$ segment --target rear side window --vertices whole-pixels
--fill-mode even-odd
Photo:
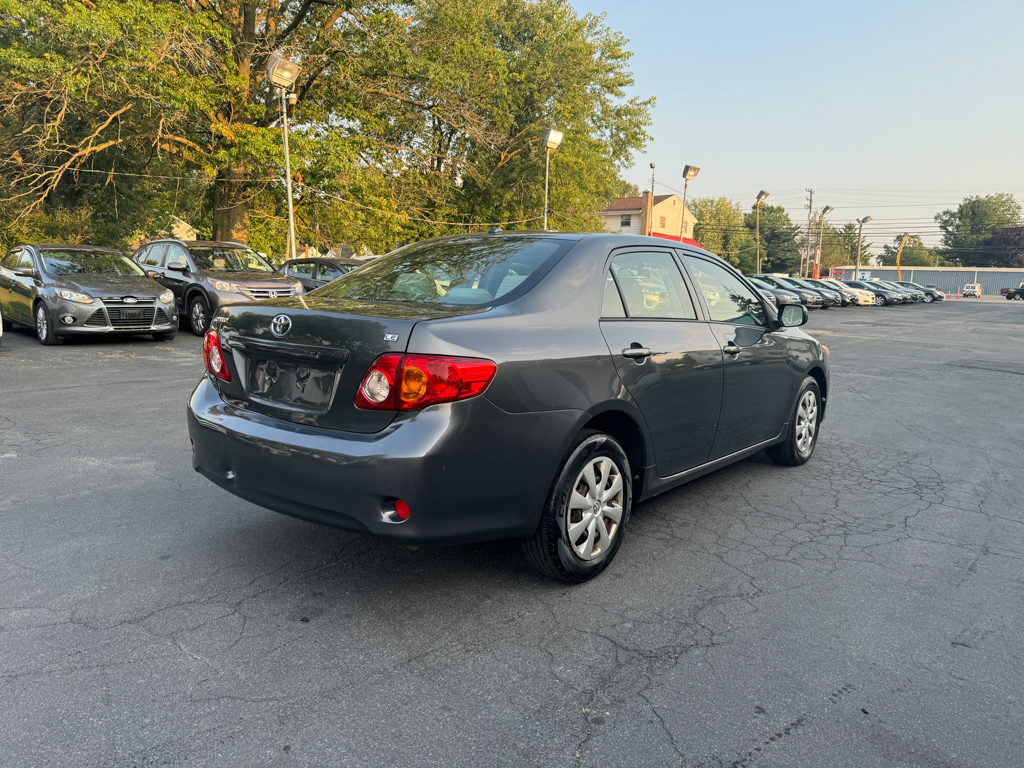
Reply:
[[[512,236],[508,237],[459,237],[415,243],[374,260],[366,267],[348,274],[319,290],[318,295],[344,299],[441,305],[492,306],[522,295],[536,284],[543,276],[575,243],[541,236]]]
[[[318,279],[324,281],[332,281],[351,270],[348,268],[341,268],[336,265],[328,263],[320,264],[320,269]]]
[[[601,316],[604,318],[625,318],[626,314],[622,300],[611,272],[609,272],[605,280],[602,304],[602,309]]]
[[[612,261],[611,269],[630,318],[696,319],[696,313],[680,272],[671,254],[664,252],[637,252],[617,255]]]

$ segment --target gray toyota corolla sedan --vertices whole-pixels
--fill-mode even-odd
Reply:
[[[310,521],[414,544],[441,544],[520,536],[529,561],[546,575],[581,582],[605,569],[621,543],[633,504],[764,449],[779,464],[802,465],[813,453],[828,393],[828,349],[796,327],[807,321],[806,307],[788,304],[779,312],[733,268],[704,250],[628,235],[512,232],[448,237],[408,245],[306,296],[225,307],[203,340],[207,372],[189,401],[188,418],[195,469],[223,488],[260,506]]]
[[[65,336],[114,333],[151,334],[159,341],[173,340],[179,325],[173,294],[146,275],[144,271],[116,250],[102,247],[61,244],[28,244],[15,247],[0,260],[0,302],[6,323],[34,328],[43,345],[59,345]]]

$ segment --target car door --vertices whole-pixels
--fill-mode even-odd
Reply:
[[[0,311],[8,321],[14,319],[12,287],[14,283],[14,275],[13,270],[20,256],[20,249],[11,249],[0,261]]]
[[[9,290],[9,307],[10,319],[29,324],[34,324],[33,305],[35,298],[38,294],[41,274],[39,270],[39,265],[34,262],[32,252],[27,248],[21,248],[14,263],[14,270],[30,269],[35,271],[35,276],[29,275],[22,275],[12,272],[10,277],[11,283]]]
[[[192,266],[187,250],[183,246],[173,243],[169,243],[166,248],[166,252],[162,257],[160,264],[161,277],[158,281],[173,292],[178,306],[184,308],[184,301],[186,290],[192,282],[190,275]],[[169,269],[167,266],[174,263],[184,264],[189,271],[185,272]]]
[[[710,327],[698,313],[695,301],[670,250],[648,249],[618,251],[611,260],[605,282],[601,329],[621,380],[644,416],[653,444],[657,474],[665,478],[706,462],[715,438],[722,397],[723,364],[721,347]]]
[[[778,436],[789,414],[793,396],[795,375],[791,367],[787,339],[784,333],[775,331],[769,313],[760,296],[735,273],[723,265],[695,255],[683,254],[682,260],[692,282],[699,290],[713,330],[723,350],[724,384],[719,425],[710,460],[720,458]]]

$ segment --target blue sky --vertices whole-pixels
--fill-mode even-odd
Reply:
[[[664,0],[605,1],[572,0],[578,13],[606,13],[606,24],[629,37],[636,95],[657,96],[651,142],[625,176],[642,187],[650,187],[650,162],[656,163],[656,181],[682,190],[681,168],[688,163],[702,167],[700,174],[690,185],[690,196],[727,196],[749,207],[760,188],[770,191],[769,203],[785,205],[793,219],[806,221],[806,186],[815,189],[815,207],[834,205],[833,225],[871,214],[865,233],[878,246],[904,230],[920,234],[928,244],[939,242],[933,213],[956,205],[965,195],[1010,192],[1024,203],[1024,2],[869,1],[860,3],[728,2],[681,3]],[[657,183],[658,194],[672,191]]]

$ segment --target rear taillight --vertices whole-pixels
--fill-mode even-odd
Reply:
[[[428,355],[405,355],[390,353],[378,358],[364,378],[356,394],[355,405],[360,408],[382,410],[418,410],[433,404],[467,399],[480,394],[487,388],[496,371],[496,363],[484,359]]]
[[[210,374],[227,382],[231,382],[231,376],[224,357],[217,332],[213,330],[208,330],[204,338],[203,348],[205,365],[207,370]]]

